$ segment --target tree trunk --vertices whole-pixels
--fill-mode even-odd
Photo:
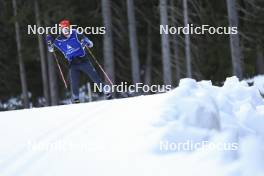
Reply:
[[[192,68],[191,55],[190,36],[191,35],[187,34],[185,36],[185,50],[186,64],[186,68],[187,74],[186,76],[190,78],[192,77]],[[187,26],[189,22],[187,21],[189,21],[188,16],[188,0],[183,0],[183,4],[184,18],[184,25]]]
[[[146,61],[145,72],[144,84],[147,85],[151,85],[152,67],[152,46],[151,31],[151,27],[149,23],[148,28],[148,34],[147,49],[147,55],[146,59],[147,57]]]
[[[56,71],[55,62],[54,64],[54,59],[51,54],[51,53],[46,50],[47,56],[48,75],[49,81],[50,96],[51,106],[58,105],[59,101],[58,90],[58,76]],[[48,22],[48,18],[46,16],[45,22],[46,27],[49,23]]]
[[[173,52],[173,57],[175,62],[176,68],[176,79],[178,83],[181,78],[181,70],[180,59],[179,52],[178,41],[179,43],[178,35],[174,35],[172,36]],[[170,13],[172,21],[173,26],[177,26],[177,22],[176,15],[177,17],[176,10],[174,9],[175,7],[174,0],[169,1],[171,2],[170,7],[171,5],[170,12]]]
[[[47,66],[45,58],[45,54],[44,50],[43,39],[41,35],[39,33],[38,36],[38,40],[40,56],[41,66],[42,79],[43,87],[44,96],[45,100],[45,104],[46,106],[50,105],[49,85],[48,78],[47,70]],[[38,0],[35,0],[35,4],[34,4],[35,9],[36,21],[37,26],[41,26],[39,10]]]
[[[163,34],[165,33],[161,34],[161,45],[162,49],[163,73],[163,80],[165,85],[171,85],[172,81],[171,72],[170,52],[169,38],[168,34]],[[160,17],[161,25],[165,26],[168,25],[168,19],[167,4],[167,0],[160,0]]]
[[[130,50],[132,62],[132,73],[133,83],[135,84],[140,82],[140,71],[139,56],[137,39],[136,26],[135,14],[134,9],[134,1],[132,0],[127,0],[127,7],[128,25],[129,32]]]
[[[239,34],[230,34],[230,39],[231,53],[233,70],[233,74],[237,76],[237,77],[241,79],[242,77],[242,59],[241,50],[239,42]],[[236,8],[236,0],[226,0],[227,4],[228,13],[229,25],[231,27],[238,27],[238,14]]]
[[[263,52],[260,45],[258,45],[257,52],[257,58],[256,62],[257,70],[257,74],[262,74],[260,75],[264,74],[264,59]]]
[[[22,96],[24,108],[29,108],[28,88],[27,85],[26,77],[26,73],[24,64],[22,56],[21,46],[20,29],[19,24],[17,20],[16,18],[15,22],[16,41],[17,45],[18,61],[19,62],[20,76],[22,91]],[[13,10],[13,11],[15,18],[17,17],[17,7],[16,0],[12,0]]]
[[[103,42],[104,60],[104,66],[106,71],[109,75],[112,80],[113,84],[115,81],[115,73],[114,58],[113,47],[112,28],[111,9],[111,4],[110,6],[111,1],[109,0],[101,0],[102,6],[103,24],[106,28],[106,34],[104,35]]]
[[[48,71],[49,75],[48,73],[49,77],[48,75],[49,80],[50,96],[50,101],[52,106],[57,105],[58,105],[59,100],[58,91],[58,80],[57,73],[55,69],[54,59],[51,54],[51,53],[47,51],[48,68]]]

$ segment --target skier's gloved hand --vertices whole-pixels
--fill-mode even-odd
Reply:
[[[94,47],[93,46],[93,42],[91,41],[86,37],[83,39],[82,39],[81,43],[82,41],[82,46],[85,47],[86,46],[90,48]]]
[[[52,45],[48,45],[48,51],[52,53],[53,51],[54,53],[54,46]]]
[[[49,53],[50,52],[54,52],[54,48],[52,43],[53,41],[53,37],[51,35],[47,35],[46,37],[46,41],[48,48]]]

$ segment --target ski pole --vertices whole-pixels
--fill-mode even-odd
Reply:
[[[62,70],[58,61],[57,56],[55,52],[53,52],[54,57],[56,61],[57,66],[60,72],[60,75],[66,89],[68,89],[68,85],[67,84],[64,76]]]
[[[89,49],[86,45],[86,49],[87,49],[89,53],[92,57],[95,62],[99,67],[100,69],[103,73],[110,84],[113,85],[113,83],[109,77],[100,64],[90,49],[90,47]]]

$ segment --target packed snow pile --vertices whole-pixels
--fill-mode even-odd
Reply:
[[[248,86],[246,81],[239,82],[235,76],[227,79],[222,87],[213,86],[210,81],[197,82],[191,79],[181,79],[179,87],[167,93],[155,95],[83,104],[5,112],[0,113],[0,176],[34,176],[38,175],[49,176],[54,175],[58,176],[87,175],[103,176],[108,175],[125,176],[168,176],[172,175],[191,176],[264,176],[264,102],[258,86]]]
[[[260,75],[256,76],[253,78],[246,80],[248,83],[252,84],[259,89],[260,93],[264,96],[264,75]]]

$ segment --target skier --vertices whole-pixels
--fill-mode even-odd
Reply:
[[[82,34],[78,33],[75,29],[71,29],[69,20],[62,20],[59,24],[63,35],[60,35],[54,40],[51,35],[46,35],[46,40],[48,47],[49,52],[60,51],[64,56],[67,60],[69,64],[69,70],[71,87],[72,99],[72,103],[80,103],[79,96],[79,81],[80,73],[82,72],[89,76],[93,82],[99,85],[100,84],[104,85],[104,84],[93,66],[90,61],[88,56],[85,51],[85,47],[92,48],[94,43]],[[108,92],[103,92],[107,99],[111,99],[112,95]]]

